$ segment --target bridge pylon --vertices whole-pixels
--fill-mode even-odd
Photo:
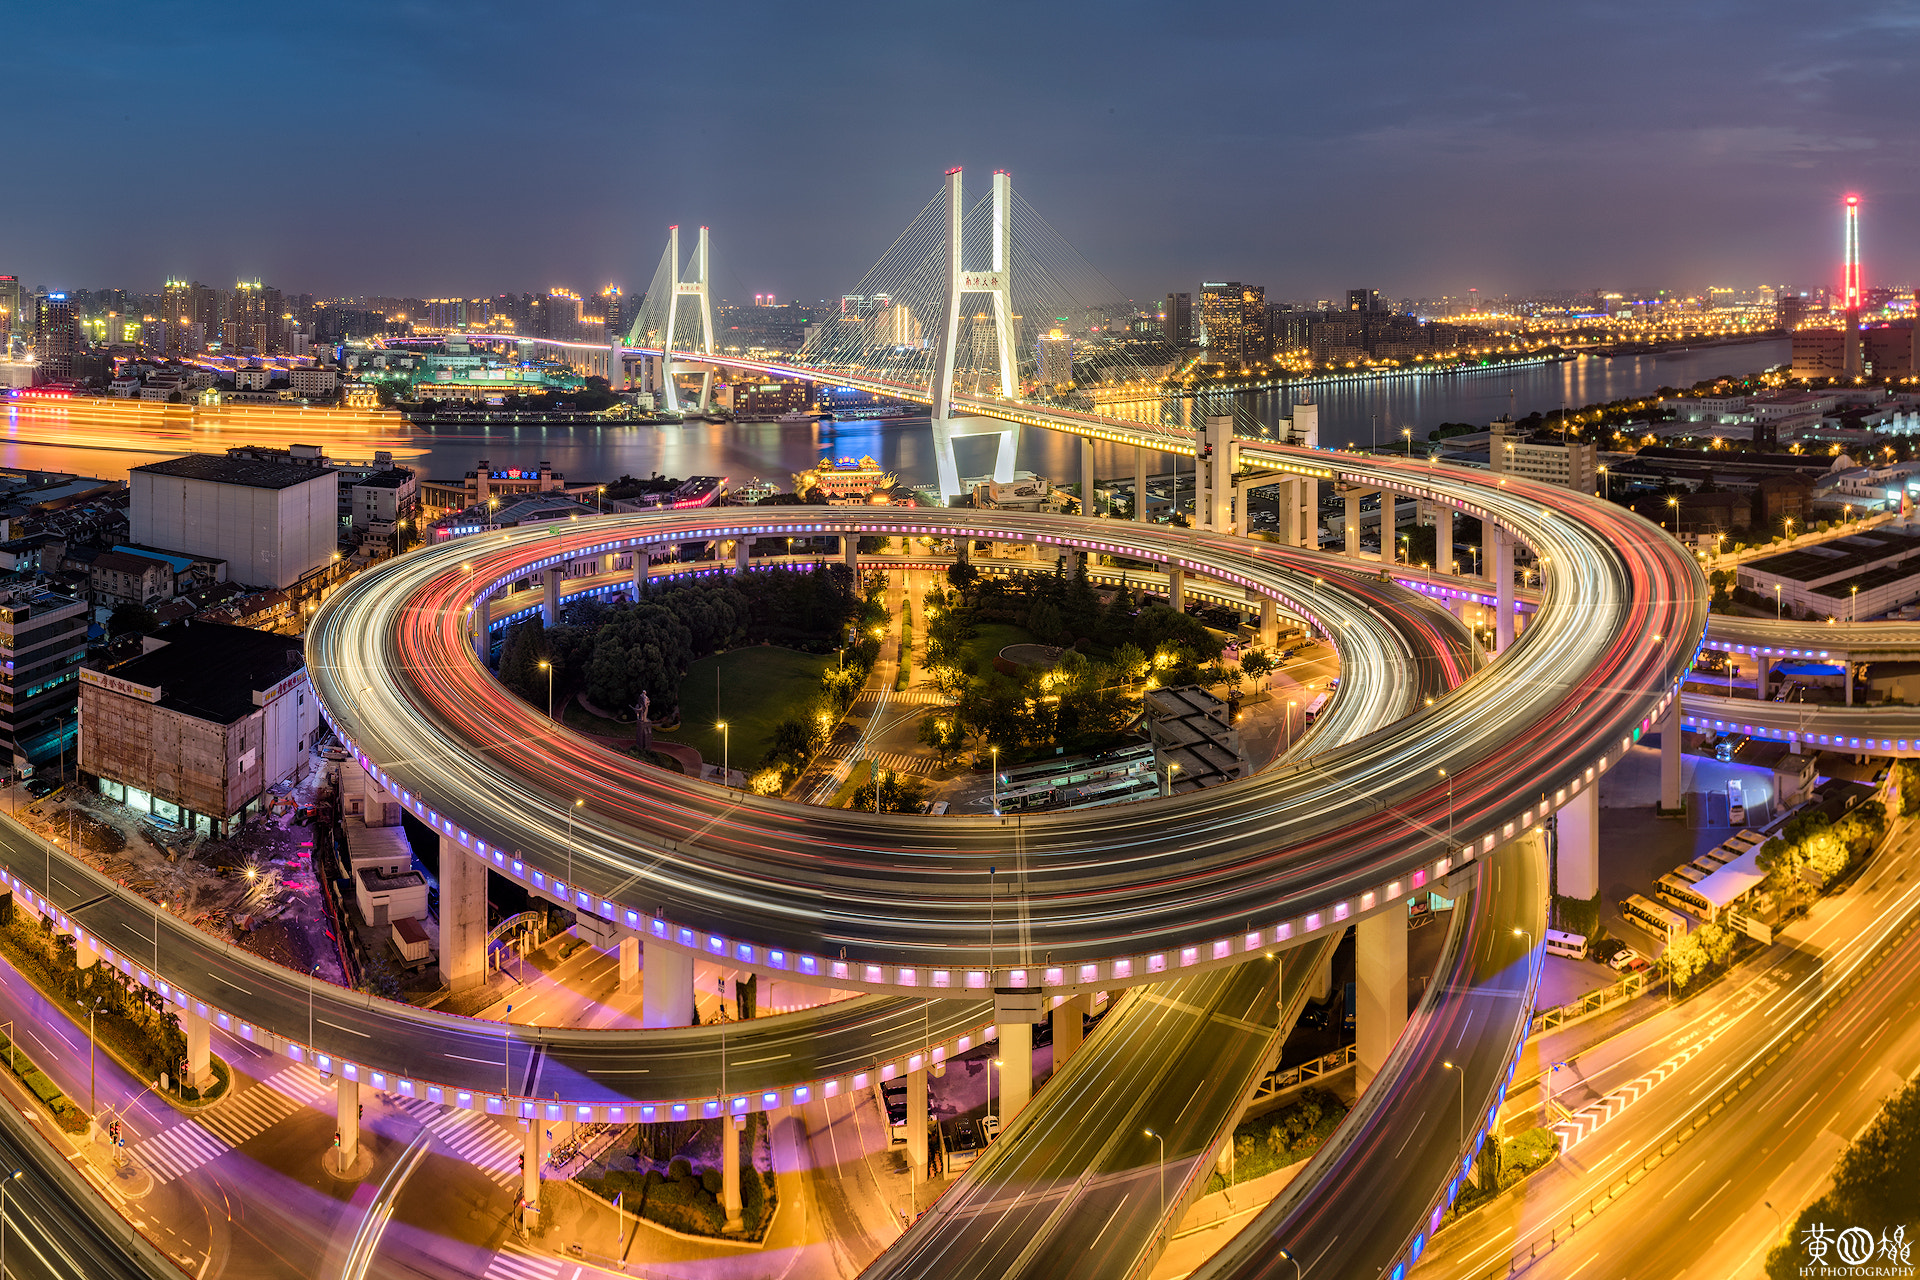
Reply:
[[[661,352],[657,367],[657,384],[667,409],[677,413],[683,409],[674,376],[675,372],[701,372],[702,382],[697,409],[704,414],[711,408],[714,365],[675,365],[673,358],[675,331],[683,298],[689,307],[697,306],[700,323],[700,345],[693,354],[712,356],[716,353],[709,283],[709,227],[700,226],[690,279],[681,279],[680,229],[677,224],[669,228],[669,243],[660,268],[666,279],[656,278],[665,296],[665,321],[657,336]],[[648,345],[647,319],[655,304],[650,297],[635,320],[627,339],[630,345]]]
[[[1000,395],[1011,401],[1016,395],[1017,362],[1011,284],[1011,180],[1007,171],[994,172],[992,196],[991,268],[984,270],[967,270],[964,265],[962,168],[956,167],[946,171],[946,214],[945,263],[948,288],[945,321],[937,331],[931,382],[932,426],[939,486],[943,500],[952,500],[960,491],[958,468],[952,443],[955,438],[991,434],[999,437],[993,478],[1000,483],[1011,481],[1019,436],[1018,424],[976,417],[956,418],[952,415],[952,397],[963,300],[969,295],[984,295],[990,300]]]

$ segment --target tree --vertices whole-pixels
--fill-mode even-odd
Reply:
[[[1254,649],[1243,655],[1240,664],[1240,669],[1247,677],[1263,685],[1277,665],[1272,655],[1262,649]]]
[[[951,711],[943,709],[922,717],[918,732],[918,742],[933,749],[940,763],[944,766],[964,745],[964,731],[958,716]]]
[[[877,770],[880,793],[878,811],[885,813],[915,812],[925,796],[925,788],[917,779],[893,771]],[[849,809],[873,812],[875,808],[874,781],[870,780],[856,790],[848,805]]]
[[[141,604],[129,602],[116,606],[109,615],[108,632],[111,637],[132,633],[147,634],[157,629],[160,623],[152,611]]]

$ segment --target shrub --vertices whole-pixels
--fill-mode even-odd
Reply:
[[[700,1185],[706,1193],[717,1197],[723,1189],[724,1182],[722,1171],[710,1168],[703,1171],[700,1177]]]
[[[667,1172],[667,1179],[674,1183],[684,1183],[692,1178],[692,1167],[690,1161],[683,1157],[676,1157],[670,1161]]]

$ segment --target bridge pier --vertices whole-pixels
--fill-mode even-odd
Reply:
[[[184,1082],[195,1089],[205,1089],[213,1083],[210,1061],[210,1020],[190,1008],[182,1011],[180,1018],[186,1041],[187,1066],[184,1075]]]
[[[629,935],[621,938],[618,944],[618,989],[621,993],[630,994],[641,989],[641,943],[638,937]]]
[[[540,1197],[540,1170],[542,1158],[542,1122],[536,1117],[523,1120],[521,1164],[521,1226],[524,1231],[531,1231],[538,1222]]]
[[[661,944],[646,946],[644,958],[645,971],[642,980],[642,1026],[648,1028],[686,1027],[692,1025],[694,1017],[694,956]]]
[[[454,991],[469,989],[484,981],[487,940],[487,867],[444,832],[439,840],[440,936],[439,966],[443,980]]]
[[[747,568],[753,542],[752,538],[735,538],[734,545],[735,572],[744,572]]]
[[[1003,1134],[1031,1098],[1033,1070],[1032,1024],[1021,1022],[1003,1022],[998,1026],[1000,1069],[1000,1107],[1001,1127]]]
[[[1559,894],[1568,898],[1591,899],[1599,892],[1598,875],[1599,822],[1596,785],[1583,786],[1557,813],[1556,887]]]
[[[1097,515],[1096,484],[1094,454],[1094,441],[1090,438],[1082,437],[1080,443],[1081,515],[1091,517]]]
[[[1383,1066],[1407,1020],[1407,921],[1405,911],[1387,909],[1362,917],[1356,925],[1356,1084],[1363,1091]]]
[[[859,568],[858,536],[849,534],[842,537],[842,547],[845,564],[849,571],[854,574],[857,580]]]
[[[1263,597],[1260,602],[1260,642],[1262,646],[1271,649],[1277,647],[1278,637],[1277,606],[1271,598]]]
[[[633,594],[637,600],[646,593],[650,571],[650,552],[643,548],[637,548],[633,554],[632,562],[633,584]]]
[[[1453,526],[1454,513],[1452,508],[1442,503],[1437,505],[1435,524],[1435,561],[1433,567],[1437,572],[1457,573],[1457,562],[1454,557]]]
[[[344,1175],[355,1166],[359,1152],[360,1116],[359,1083],[339,1076],[336,1080],[336,1101],[339,1172]]]
[[[1176,611],[1184,611],[1185,604],[1184,595],[1184,570],[1178,565],[1168,565],[1168,590],[1169,606]]]
[[[1345,517],[1343,525],[1344,543],[1344,553],[1348,558],[1357,560],[1361,556],[1360,533],[1360,504],[1363,494],[1350,491],[1344,495],[1345,501]]]
[[[1513,538],[1504,527],[1493,526],[1494,544],[1492,562],[1496,599],[1496,653],[1503,653],[1511,646],[1515,637],[1513,598]]]
[[[1666,714],[1659,723],[1661,739],[1661,789],[1660,810],[1671,813],[1681,809],[1681,699],[1675,695]]]
[[[475,603],[472,616],[473,643],[476,658],[482,667],[490,666],[491,648],[490,624],[492,596]]]
[[[745,1231],[742,1210],[740,1132],[744,1124],[744,1117],[723,1117],[721,1141],[723,1182],[721,1204],[725,1214],[723,1234],[740,1234]],[[916,1073],[915,1078],[924,1079],[923,1073]]]
[[[1147,483],[1148,472],[1147,461],[1149,451],[1144,447],[1135,447],[1134,452],[1134,508],[1133,519],[1137,522],[1144,523],[1149,521]]]
[[[542,573],[543,596],[542,601],[542,620],[545,628],[551,629],[558,625],[561,586],[564,579],[564,566],[556,566],[544,569]]]
[[[929,1070],[923,1069],[909,1072],[906,1082],[907,1090],[906,1141],[909,1158],[915,1179],[925,1179],[927,1175],[929,1152],[928,1128],[929,1124]]]
[[[1066,1061],[1080,1048],[1084,1038],[1084,1017],[1090,1010],[1091,996],[1085,992],[1068,999],[1052,1010],[1053,1034],[1053,1070],[1056,1075]]]
[[[1761,656],[1757,660],[1756,697],[1758,701],[1764,702],[1768,700],[1770,691],[1771,674],[1773,663],[1773,658]]]
[[[1380,529],[1380,559],[1383,564],[1390,567],[1396,563],[1397,547],[1396,495],[1383,489],[1379,495]]]

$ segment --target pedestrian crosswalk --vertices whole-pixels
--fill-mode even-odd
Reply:
[[[887,701],[893,704],[927,706],[949,706],[954,704],[954,698],[933,688],[916,687],[901,691],[892,691],[885,694]],[[876,703],[881,697],[881,691],[867,689],[855,697],[855,705]]]
[[[194,1121],[184,1121],[133,1144],[131,1151],[137,1161],[159,1179],[169,1179],[182,1176],[231,1150],[231,1145],[203,1129]]]
[[[930,776],[940,771],[933,760],[895,752],[871,752],[864,757],[875,762],[880,768],[892,772],[911,773]]]
[[[485,1280],[554,1280],[566,1264],[562,1258],[532,1254],[510,1244],[493,1257],[483,1274]]]
[[[424,1126],[458,1157],[500,1185],[509,1189],[515,1188],[520,1180],[520,1157],[524,1149],[522,1136],[497,1124],[487,1116],[476,1112],[454,1109],[427,1121]]]

